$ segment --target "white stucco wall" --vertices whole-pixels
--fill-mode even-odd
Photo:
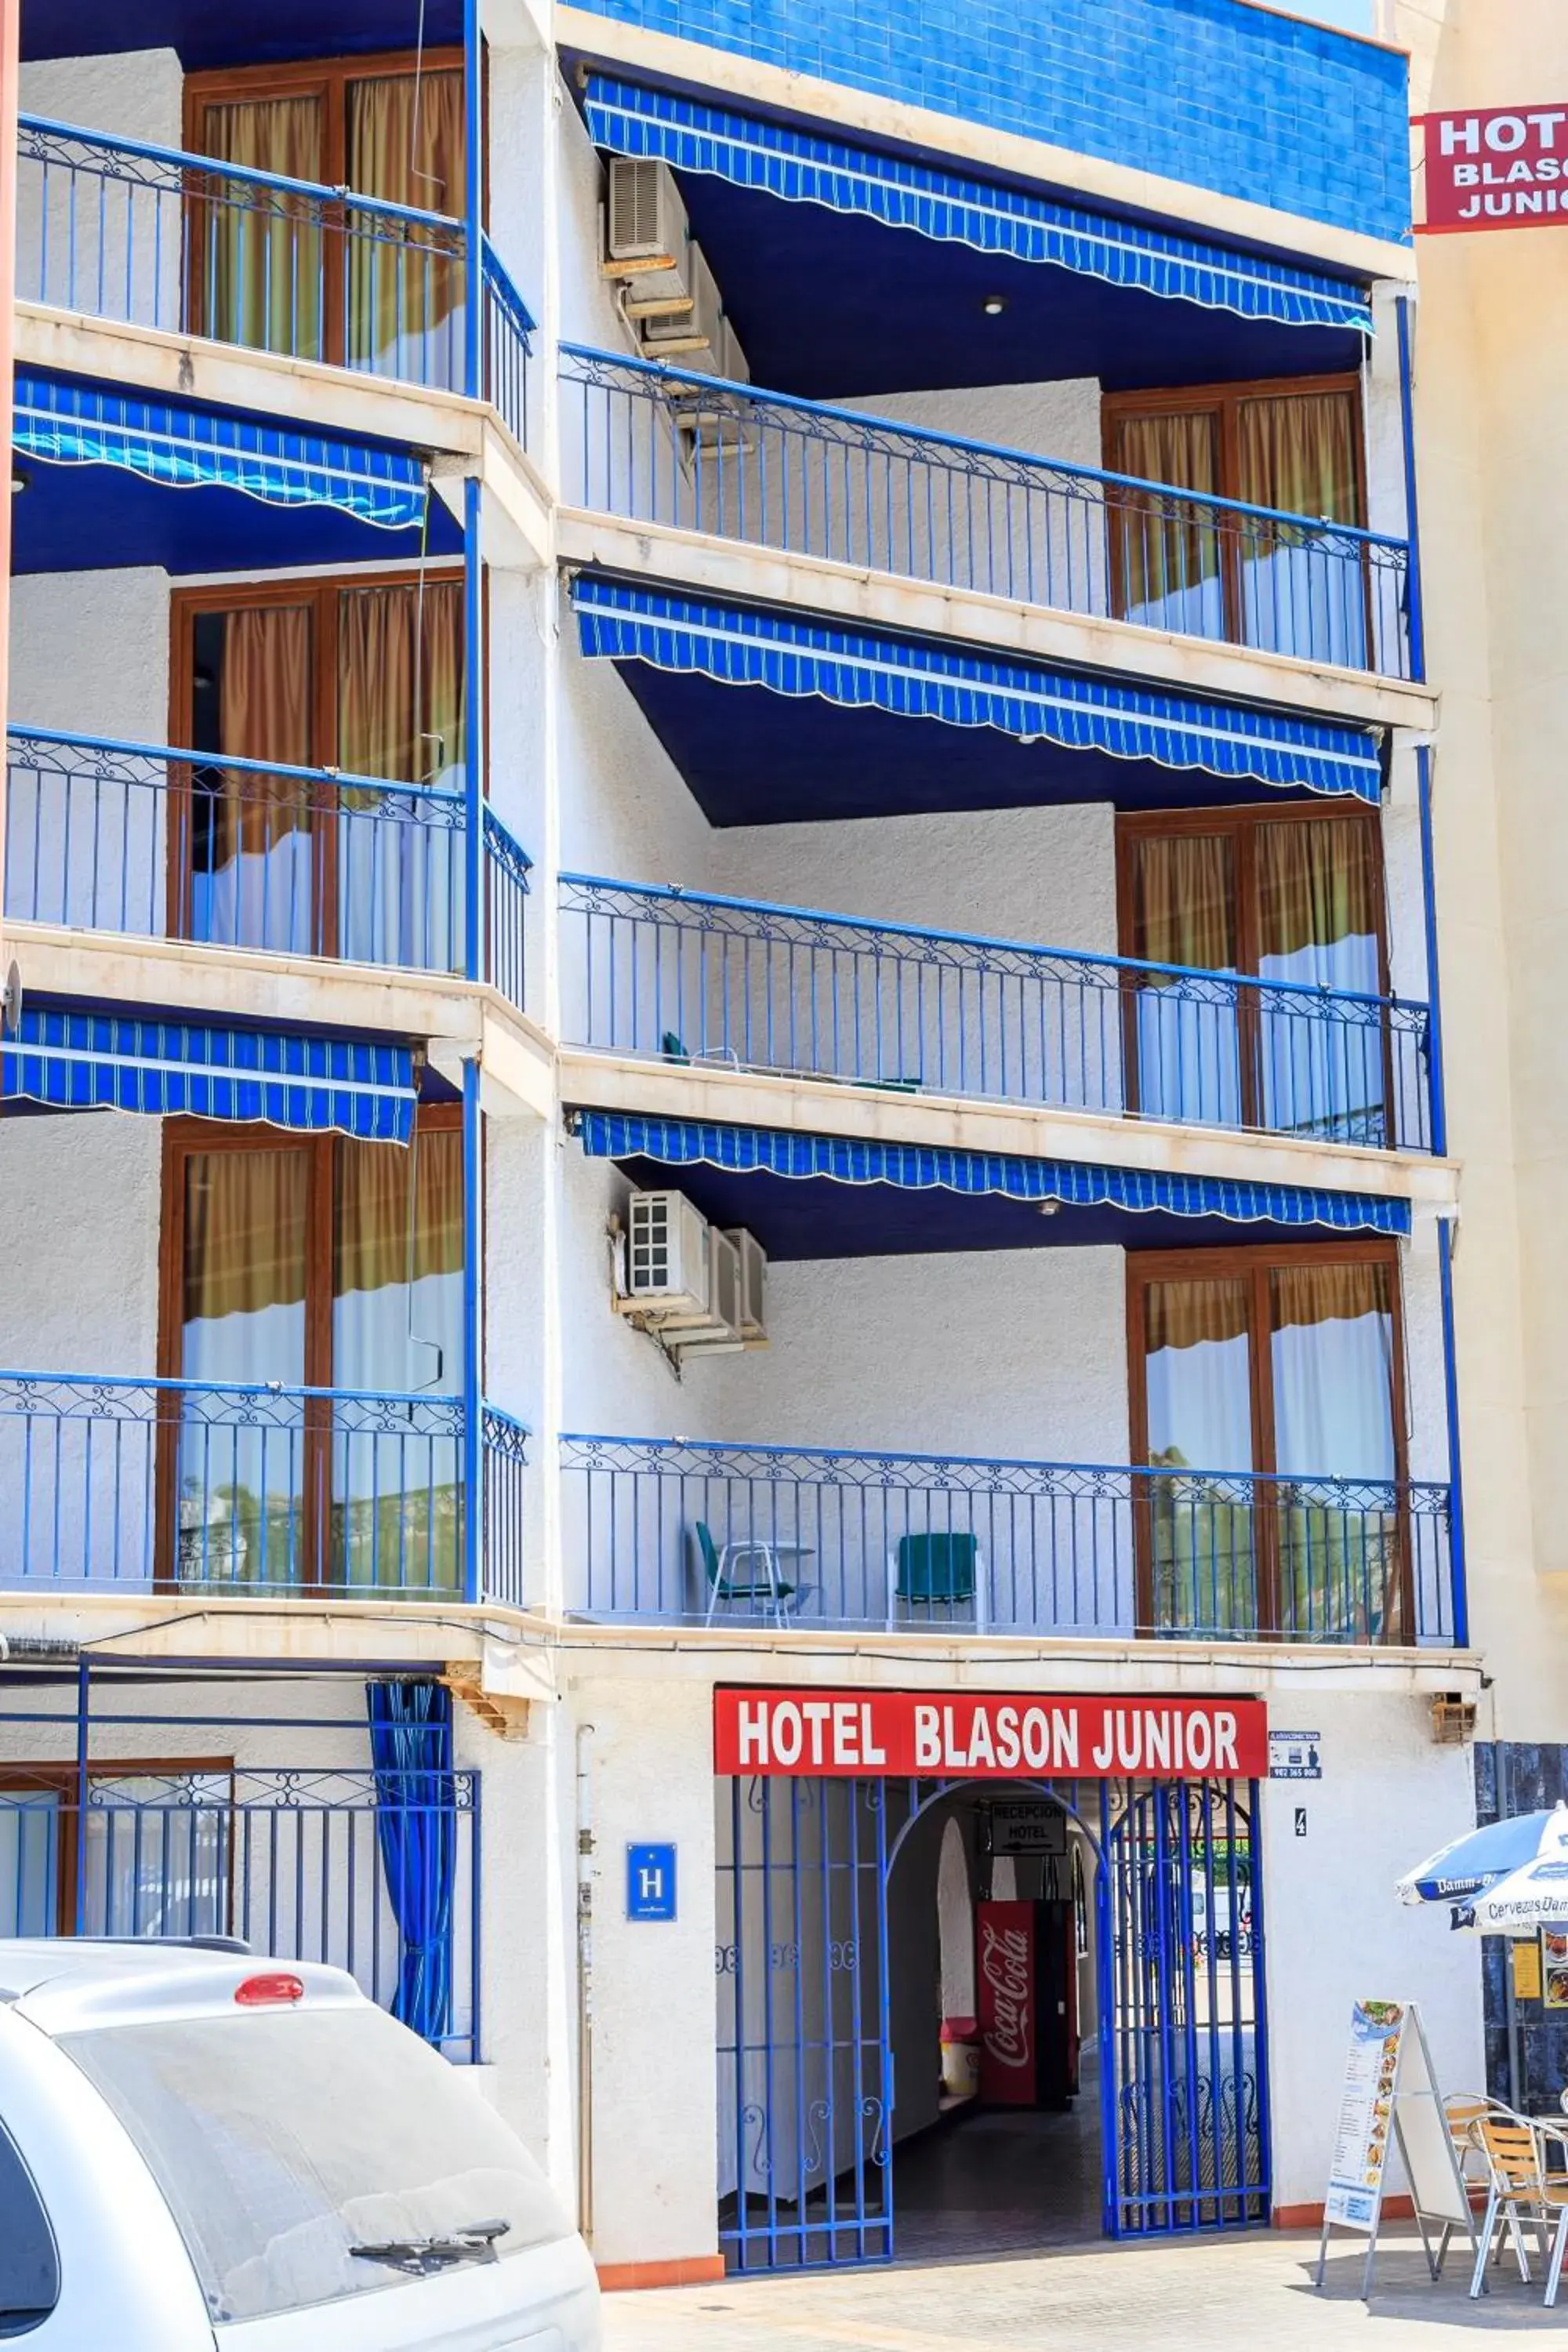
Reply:
[[[1270,1781],[1264,1797],[1264,1874],[1276,2208],[1321,2206],[1328,2179],[1352,2006],[1357,1998],[1414,1999],[1421,2011],[1442,2092],[1484,2088],[1479,1939],[1452,1933],[1442,1907],[1406,1908],[1393,1899],[1394,1879],[1474,1820],[1473,1752],[1432,1744],[1428,1702],[1415,1696],[1322,1693],[1304,1673],[1299,1696],[1271,1704],[1269,1719],[1279,1727],[1321,1733],[1321,1782]],[[1297,1809],[1306,1810],[1306,1835],[1295,1834]]]
[[[150,1377],[156,1364],[162,1121],[107,1111],[76,1115],[7,1117],[0,1125],[0,1163],[15,1244],[9,1274],[0,1294],[0,1357],[8,1367]]]
[[[17,297],[176,332],[181,328],[181,262],[184,193],[178,170],[121,174],[91,146],[68,147],[68,167],[56,150],[47,169],[26,153],[25,139],[17,170]],[[21,69],[23,110],[51,121],[181,150],[183,71],[173,49],[153,48],[116,55],[33,62]]]
[[[9,705],[12,726],[32,725],[155,743],[167,740],[169,685],[169,593],[167,575],[154,568],[126,568],[81,572],[29,573],[12,582]]]

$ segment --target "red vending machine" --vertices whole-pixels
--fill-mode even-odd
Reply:
[[[976,1907],[976,1982],[981,2046],[979,2095],[985,2103],[1057,2108],[1067,2106],[1077,2089],[1076,1945],[1071,1904],[1047,1900],[982,1901]]]

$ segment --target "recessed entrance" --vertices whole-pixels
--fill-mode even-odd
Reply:
[[[1050,2248],[1092,2237],[1243,2227],[1268,2218],[1268,2108],[1255,1783],[797,1778],[763,1775],[718,1780],[720,2235],[732,2270],[749,2271]]]

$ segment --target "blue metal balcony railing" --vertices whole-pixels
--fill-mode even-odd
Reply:
[[[340,772],[32,729],[9,732],[5,827],[5,915],[15,920],[447,974],[465,970],[467,808],[463,789],[363,778]],[[485,810],[485,976],[521,1008],[524,965],[524,912],[530,861],[500,820]]]
[[[98,318],[192,335],[446,392],[467,390],[467,248],[464,224],[448,216],[26,114],[19,119],[17,298]],[[521,441],[527,427],[527,366],[531,320],[488,239],[483,260],[485,392]]]
[[[1449,1643],[1455,1633],[1448,1487],[1439,1485],[1279,1476],[573,1434],[561,1439],[570,1609],[595,1618],[813,1626],[1395,1644]]]
[[[79,1933],[117,1938],[239,1936],[258,1956],[345,1968],[370,1999],[428,2030],[428,2037],[454,2062],[471,2063],[479,2056],[480,1776],[297,1768],[89,1772],[83,1806],[73,1772],[13,1763],[0,1802],[0,1937]],[[391,1814],[405,1831],[399,1853],[451,1853],[451,1916],[430,1924],[438,1952],[411,1945],[399,1925],[379,1828]],[[435,1959],[438,1973],[434,2015],[410,2017],[406,1986],[415,1965]]]
[[[677,369],[564,343],[561,356],[563,494],[584,509],[1098,618],[1110,618],[1404,679],[1413,675],[1408,620],[1409,549],[1403,540],[1046,458]]]
[[[323,1594],[450,1601],[482,1597],[464,1591],[464,1402],[454,1395],[383,1393],[268,1384],[0,1370],[0,1490],[8,1501],[0,1546],[0,1588],[165,1589],[212,1595]],[[526,1433],[508,1414],[481,1407],[484,1486],[498,1509],[481,1527],[481,1593],[521,1591],[520,1489]]]
[[[625,1054],[714,1059],[760,1070],[1203,1124],[1408,1151],[1432,1150],[1428,1009],[1421,1003],[1057,950],[580,875],[562,876],[563,1036],[573,1044]]]

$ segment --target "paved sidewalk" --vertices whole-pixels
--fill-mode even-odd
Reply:
[[[1513,2273],[1496,2273],[1494,2292],[1477,2305],[1468,2301],[1465,2249],[1457,2247],[1438,2284],[1429,2283],[1416,2241],[1403,2234],[1384,2242],[1371,2306],[1359,2302],[1362,2258],[1347,2239],[1339,2241],[1322,2295],[1310,2287],[1316,2238],[1261,2232],[1237,2239],[1088,2249],[1047,2255],[725,2283],[697,2289],[609,2295],[605,2301],[606,2352],[1340,2352],[1361,2345],[1368,2352],[1441,2352],[1468,2333],[1557,2337],[1568,2348],[1568,2301],[1544,2312],[1540,2281],[1527,2290]]]

